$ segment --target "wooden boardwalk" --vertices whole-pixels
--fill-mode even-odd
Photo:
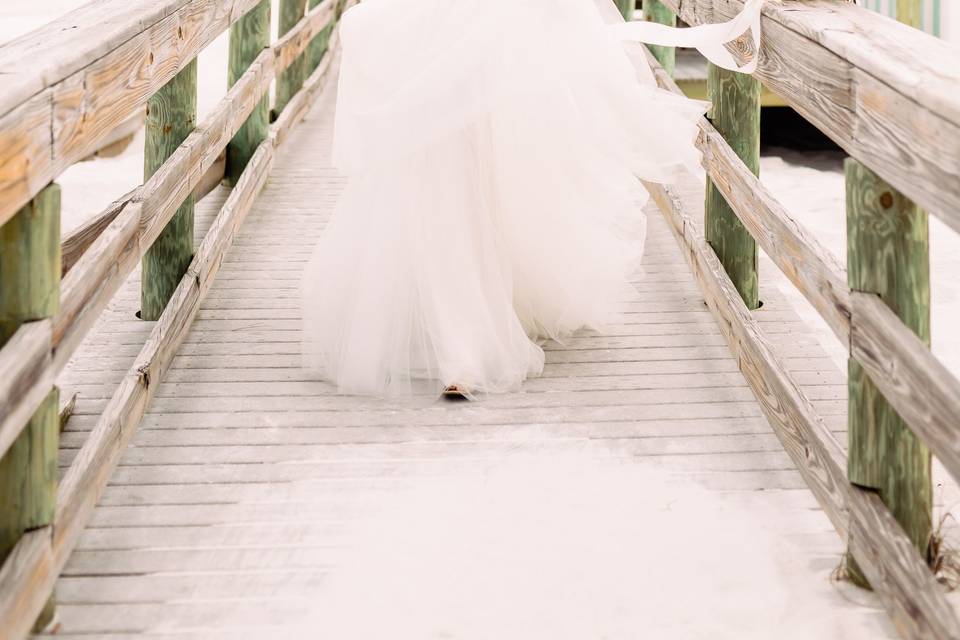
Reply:
[[[790,537],[801,551],[794,564],[807,570],[801,580],[838,610],[862,620],[865,638],[895,636],[881,608],[845,599],[828,581],[844,547],[768,424],[690,274],[671,232],[655,207],[648,208],[649,230],[643,270],[624,294],[621,317],[608,333],[579,335],[564,345],[549,344],[544,377],[528,381],[522,391],[466,404],[419,397],[405,402],[340,396],[300,370],[299,283],[302,268],[333,207],[342,183],[328,162],[334,99],[329,90],[278,156],[274,172],[245,223],[168,374],[57,584],[59,635],[139,636],[151,632],[199,637],[271,637],[264,620],[286,621],[310,609],[310,594],[334,568],[314,551],[337,547],[349,539],[354,520],[370,498],[417,476],[441,476],[473,466],[497,464],[520,451],[586,453],[689,478],[770,524],[770,535]],[[139,301],[136,274],[114,301],[60,380],[63,389],[80,393],[77,411],[62,438],[60,464],[68,466],[153,325],[133,318]],[[776,292],[765,290],[759,320],[818,409],[839,435],[845,425],[846,381],[809,330]],[[198,206],[198,233],[202,233],[226,196],[218,189]]]

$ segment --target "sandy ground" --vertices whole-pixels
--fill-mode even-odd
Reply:
[[[665,503],[649,492],[659,481],[653,477],[632,486],[645,486],[651,510],[670,515],[646,522],[617,513],[617,487],[624,487],[622,477],[591,469],[592,483],[610,487],[609,504],[581,504],[583,517],[573,527],[560,516],[565,510],[545,511],[547,520],[527,522],[521,501],[551,505],[557,484],[567,483],[570,495],[577,499],[577,486],[545,467],[543,478],[554,482],[550,491],[536,485],[516,494],[509,470],[499,481],[508,502],[488,505],[484,512],[459,509],[459,496],[468,495],[479,501],[490,500],[488,489],[467,478],[455,497],[449,488],[428,488],[395,511],[396,522],[378,523],[396,529],[398,541],[406,541],[415,557],[418,548],[447,553],[451,562],[466,562],[449,540],[460,539],[485,544],[498,535],[476,519],[479,512],[495,518],[519,518],[521,538],[508,541],[515,549],[524,548],[541,573],[520,575],[501,558],[471,557],[462,572],[477,566],[493,567],[492,576],[529,590],[544,589],[533,603],[546,609],[520,610],[492,584],[473,585],[504,609],[504,615],[522,628],[590,599],[576,580],[597,565],[609,574],[609,590],[619,598],[597,608],[607,637],[622,637],[618,631],[643,623],[654,637],[700,637],[698,630],[744,630],[760,616],[783,629],[804,629],[798,637],[871,637],[872,622],[836,619],[832,611],[828,568],[818,589],[801,588],[789,578],[810,568],[791,566],[787,543],[763,537],[763,528],[744,513],[708,506],[696,488],[690,488],[683,509]],[[840,154],[801,154],[784,150],[768,154],[762,161],[762,179],[781,200],[842,262],[845,258],[844,184]],[[64,192],[63,229],[70,230],[142,181],[142,132],[120,157],[82,162],[58,178]],[[960,373],[960,334],[955,329],[960,318],[960,237],[932,219],[934,323],[934,350],[954,372]],[[452,574],[439,568],[407,566],[411,559],[390,557],[390,549],[375,549],[376,555],[359,561],[354,581],[338,586],[334,594],[343,599],[336,615],[363,618],[364,612],[355,610],[357,602],[383,597],[382,605],[408,616],[413,626],[436,622],[422,600],[391,601],[402,587],[369,593],[366,586],[378,583],[385,569],[395,577],[406,577],[415,570],[425,571],[440,585]],[[20,35],[84,3],[78,0],[6,0],[0,6],[0,42]],[[201,119],[225,93],[227,40],[224,35],[200,56],[199,110]],[[819,327],[822,343],[845,369],[846,354],[825,325],[780,273],[768,268],[762,277],[772,277],[811,324]],[[608,548],[585,544],[590,516],[623,518],[623,530],[631,536],[606,541]],[[437,520],[441,503],[463,516],[444,537],[420,538],[424,522]],[[641,586],[634,584],[639,573],[656,577],[663,586],[638,610],[625,606]],[[746,578],[771,584],[768,603],[738,601],[740,582]],[[468,601],[457,600],[457,592],[438,589],[451,611],[460,611],[462,622],[474,614]],[[562,627],[562,613],[552,638],[591,637],[599,627]],[[477,637],[505,637],[503,627],[493,628],[486,617],[473,625]],[[711,620],[689,616],[691,607],[702,609],[709,602]],[[709,539],[696,535],[708,520],[717,530]],[[542,546],[558,530],[565,534]],[[450,525],[449,519],[435,522],[438,528]],[[417,527],[409,528],[412,516],[419,518]],[[634,542],[644,540],[640,554]]]

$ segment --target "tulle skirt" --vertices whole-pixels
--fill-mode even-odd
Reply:
[[[343,49],[335,130],[334,163],[347,177],[346,188],[303,276],[304,365],[337,384],[341,393],[406,394],[413,389],[458,384],[476,393],[512,390],[544,367],[543,339],[561,339],[582,328],[603,329],[644,247],[643,192],[636,178],[669,182],[681,168],[699,165],[695,125],[707,106],[659,90],[632,65],[623,48],[623,25],[613,29],[594,0],[366,0],[345,13],[340,28]]]

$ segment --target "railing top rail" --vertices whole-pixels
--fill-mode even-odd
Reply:
[[[34,30],[0,46],[0,83],[4,89],[0,96],[0,116],[5,115],[44,89],[57,83],[136,36],[192,1],[190,0],[93,0],[88,3]]]
[[[121,122],[145,105],[148,99],[235,21],[258,4],[259,0],[95,0],[48,25],[0,47],[0,225],[69,166],[94,151],[99,143]]]
[[[758,77],[853,157],[858,159],[910,198],[960,232],[960,48],[935,37],[848,2],[837,0],[787,0],[765,3],[763,18],[764,40]],[[743,8],[743,0],[661,0],[689,24],[702,24],[730,18]]]

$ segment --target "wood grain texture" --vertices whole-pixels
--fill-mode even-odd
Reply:
[[[11,578],[18,581],[13,585],[0,583],[0,590],[22,590],[49,594],[56,576],[66,561],[87,516],[92,509],[118,458],[149,403],[154,387],[162,377],[163,371],[173,357],[209,281],[202,281],[198,275],[202,271],[211,281],[217,271],[209,265],[216,265],[252,200],[250,193],[258,189],[266,178],[273,146],[268,140],[243,183],[238,185],[221,214],[226,220],[209,233],[200,248],[190,270],[181,283],[136,361],[104,411],[96,428],[63,479],[58,495],[57,525],[52,561],[33,547],[49,544],[46,540],[28,539],[17,552],[21,555],[35,559],[35,566],[22,568]],[[8,629],[24,629],[25,620],[39,611],[32,608],[17,611],[11,608],[19,602],[0,603],[0,619]],[[34,594],[31,607],[43,606],[45,600]]]
[[[301,121],[333,77],[337,77],[338,67],[340,59],[339,36],[334,32],[329,41],[330,51],[321,61],[317,68],[305,82],[300,93],[293,97],[285,111],[271,127],[271,134],[277,145],[281,145],[295,125]]]
[[[335,15],[335,8],[333,0],[324,0],[318,3],[310,0],[310,9],[305,16],[286,32],[276,43],[273,48],[276,56],[275,65],[279,74],[301,60],[310,49],[315,40],[332,26]],[[304,81],[315,69],[306,64],[303,69]]]
[[[37,618],[37,613],[43,610],[47,602],[49,592],[42,588],[44,581],[54,578],[52,542],[53,527],[47,526],[25,533],[9,556],[0,568],[0,600],[4,624],[0,629],[0,640],[20,640],[28,634]]]
[[[759,175],[760,151],[760,83],[750,76],[722,69],[711,63],[708,72],[708,86],[712,109],[709,117],[717,131],[754,175]],[[750,310],[759,308],[758,253],[757,243],[720,192],[713,184],[712,178],[708,177],[704,218],[705,237],[718,256]]]
[[[191,189],[143,256],[141,284],[141,319],[151,321],[158,319],[189,264],[193,254],[194,201]],[[195,129],[197,117],[197,61],[196,58],[148,101],[144,163],[144,181],[149,180],[179,148]]]
[[[201,619],[210,636],[239,619],[209,602],[210,597],[254,598],[267,592],[297,612],[287,596],[319,579],[308,564],[297,574],[283,573],[305,544],[330,545],[350,538],[350,505],[365,504],[383,488],[396,488],[429,473],[438,476],[489,466],[517,452],[580,452],[604,464],[647,465],[703,482],[723,501],[731,490],[801,545],[804,556],[828,570],[843,551],[839,542],[814,543],[807,532],[830,533],[829,526],[763,418],[700,295],[681,266],[683,259],[663,219],[650,209],[645,273],[635,276],[636,290],[627,288],[610,334],[587,333],[564,345],[550,344],[544,378],[528,381],[523,392],[453,407],[421,395],[410,403],[338,397],[329,386],[300,370],[297,288],[301,271],[344,184],[329,165],[332,97],[327,94],[279,150],[276,169],[236,240],[137,432],[121,459],[58,583],[63,634],[111,634],[121,622],[129,633],[147,629],[161,621],[175,634]],[[110,318],[112,332],[93,348],[91,361],[72,367],[65,381],[86,380],[101,390],[93,403],[94,386],[82,387],[88,395],[71,424],[64,463],[84,444],[113,388],[103,382],[106,368],[129,368],[124,358],[105,358],[100,344],[124,345],[135,353],[139,342],[120,319],[130,302]],[[777,332],[778,344],[798,343],[811,358],[818,353],[801,324],[769,290],[771,319],[760,322]],[[817,398],[845,388],[839,376]],[[825,366],[820,362],[804,380],[815,381]],[[264,548],[252,552],[235,547],[252,541]],[[278,137],[292,106],[273,127]],[[843,416],[835,415],[830,428],[843,429]]]
[[[851,339],[851,353],[884,397],[955,478],[960,478],[960,443],[956,427],[957,416],[960,416],[960,381],[929,351],[929,346],[907,327],[880,297],[873,294],[854,292],[852,296],[853,328]]]
[[[851,291],[877,294],[928,347],[930,340],[930,289],[929,230],[927,214],[857,161],[850,158],[846,164],[847,204],[848,279]],[[852,483],[877,491],[923,557],[927,557],[932,529],[933,494],[930,452],[874,384],[855,357],[849,360],[849,450],[848,473]]]
[[[61,241],[61,257],[62,275],[66,274],[77,262],[91,245],[103,232],[129,202],[133,200],[139,191],[138,188],[127,193],[110,204],[101,213],[94,216],[64,236]]]
[[[50,537],[31,536],[21,539],[10,556],[17,558],[16,566],[5,566],[0,576],[0,593],[18,593],[18,597],[0,601],[0,627],[12,637],[22,637],[36,616],[44,607],[55,580],[65,564],[106,482],[147,407],[202,301],[223,263],[223,257],[269,174],[279,135],[275,128],[271,135],[263,142],[201,243],[188,270],[138,356],[103,410],[95,427],[64,476],[58,494],[57,526],[50,552]],[[110,251],[109,246],[122,246],[127,238],[135,238],[140,226],[142,203],[134,202],[124,208],[80,262],[89,262],[90,268],[79,264],[70,273],[79,290],[84,290],[82,277],[85,272],[109,263],[97,251]],[[222,147],[243,121],[255,101],[234,99],[228,104],[243,103],[247,105],[222,110],[229,116],[213,114],[210,119],[230,117],[235,129],[222,135]],[[235,98],[244,96],[254,87],[266,87],[262,68],[252,68],[245,77],[247,86],[235,86]],[[307,100],[316,98],[326,79],[328,63],[308,83]],[[291,110],[284,122],[292,127],[297,112]],[[268,68],[272,70],[273,51],[267,51],[265,60]]]
[[[764,5],[762,24],[764,34],[758,78],[844,149],[921,206],[954,228],[960,230],[960,104],[956,87],[960,85],[960,68],[955,63],[959,53],[956,46],[851,3],[822,0],[790,0],[779,3],[768,2]],[[661,0],[690,25],[730,19],[743,8],[743,0],[699,0],[695,2]]]
[[[15,357],[25,356],[26,368],[18,361],[12,363],[12,388],[7,389],[9,404],[4,403],[0,432],[7,443],[0,451],[0,559],[5,561],[26,532],[50,525],[54,517],[57,480],[57,456],[59,429],[59,396],[40,366],[46,358],[37,351],[45,345],[35,340],[23,340],[24,336],[42,337],[48,330],[19,332],[24,325],[46,319],[58,311],[61,267],[60,262],[60,187],[52,183],[0,228],[0,346],[11,347],[9,351]],[[49,352],[51,344],[48,340],[44,348]],[[35,409],[32,404],[42,395]]]
[[[201,192],[210,181],[208,177],[222,169],[221,152],[267,90],[273,77],[274,51],[264,51],[207,118],[187,139],[145,184],[112,205],[74,237],[68,237],[67,244],[71,249],[71,259],[77,261],[62,283],[61,307],[54,319],[52,341],[55,356],[42,365],[42,370],[34,372],[32,360],[19,361],[9,369],[11,381],[16,381],[24,392],[0,425],[0,434],[15,429],[15,421],[23,418],[23,411],[36,408],[49,388],[50,380],[62,370],[92,325],[137,264],[147,246],[154,240],[188,194]]]
[[[5,372],[0,378],[0,456],[4,455],[23,430],[24,426],[46,397],[53,385],[54,379],[53,370],[50,364],[50,348],[52,333],[52,324],[50,320],[24,323],[0,350],[0,371]]]
[[[281,114],[289,101],[300,89],[306,77],[306,70],[305,59],[301,56],[291,59],[288,66],[277,78],[275,101],[273,110],[275,119]],[[280,0],[279,33],[281,38],[286,35],[301,21],[305,14],[307,0]]]
[[[851,550],[858,565],[880,597],[898,632],[904,638],[960,638],[960,621],[927,566],[926,558],[918,553],[911,539],[875,493],[850,484],[846,478],[846,458],[839,444],[812,403],[798,386],[770,345],[697,226],[699,186],[689,182],[677,188],[650,183],[644,184],[668,220],[701,289],[764,412],[794,463],[842,538],[851,537]]]
[[[843,345],[849,345],[850,323],[850,295],[846,280],[846,269],[817,239],[796,220],[736,154],[706,118],[699,122],[700,133],[696,143],[703,155],[702,165],[710,176],[712,185],[721,193],[745,227],[763,250],[821,315]],[[655,77],[660,87],[678,94],[682,93],[676,83],[660,69],[655,69]]]
[[[0,106],[0,225],[8,219],[43,187],[72,164],[94,153],[118,126],[143,108],[150,96],[166,84],[204,48],[256,4],[257,0],[102,0],[79,9],[41,29],[0,47],[0,73],[4,73],[4,90]]]
[[[0,225],[4,225],[43,188],[49,183],[53,175],[53,159],[51,142],[50,119],[53,92],[46,90],[0,117]]]
[[[62,270],[64,275],[70,270],[110,224],[124,207],[134,201],[141,199],[142,187],[137,187],[111,203],[101,212],[65,235],[61,240]],[[226,155],[222,152],[213,162],[196,185],[192,195],[196,202],[210,194],[223,180],[226,166]]]
[[[684,198],[671,188],[650,183],[646,186],[671,223],[679,241],[689,249],[690,263],[706,298],[740,363],[740,367],[768,419],[794,463],[842,538],[848,535],[857,541],[850,548],[903,638],[934,638],[947,639],[960,637],[960,623],[938,584],[906,534],[875,493],[848,484],[845,471],[846,461],[841,447],[805,394],[801,391],[771,348],[717,259],[704,240],[689,212],[696,204],[697,186],[688,186],[691,196]]]
[[[262,0],[260,4],[232,26],[230,32],[228,83],[229,87],[234,86],[264,49],[270,46],[270,27],[271,5],[269,0]],[[269,124],[269,96],[264,95],[247,120],[227,146],[225,177],[228,184],[233,185],[239,178],[254,152],[267,135]]]
[[[60,187],[54,184],[47,187],[15,216],[0,228],[0,345],[6,342],[16,331],[22,323],[49,317],[58,312],[61,265],[60,258]]]

